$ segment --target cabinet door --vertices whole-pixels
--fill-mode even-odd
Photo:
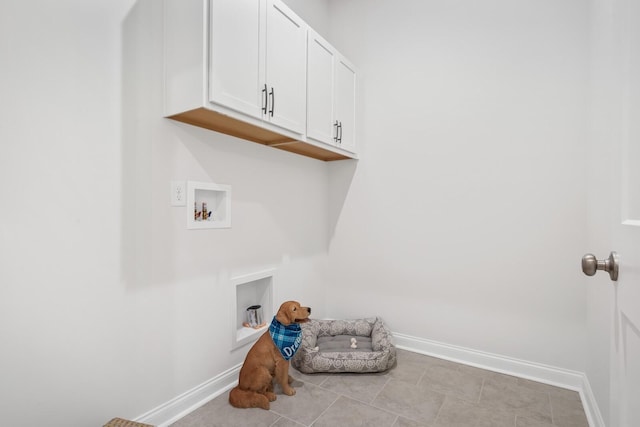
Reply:
[[[338,146],[344,149],[355,153],[356,149],[355,120],[355,107],[356,77],[355,68],[343,58],[338,58],[335,69],[335,119],[342,123],[338,132],[339,140]]]
[[[336,128],[334,118],[334,71],[335,51],[326,41],[313,31],[309,29],[308,38],[307,91],[307,137],[329,144],[336,144]]]
[[[267,0],[266,48],[266,81],[268,88],[268,98],[269,104],[266,119],[274,124],[294,132],[304,134],[306,125],[306,40],[307,26],[303,21],[282,3],[276,0]]]
[[[235,110],[257,118],[261,118],[264,100],[263,88],[264,62],[263,53],[260,48],[261,30],[264,26],[264,2],[260,0],[209,0],[210,9],[209,96],[209,101]]]

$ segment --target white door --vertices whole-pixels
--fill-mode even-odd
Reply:
[[[609,418],[608,427],[640,427],[640,23],[640,2],[636,0],[596,0],[594,12],[594,60],[593,64],[594,86],[594,114],[592,118],[592,131],[596,141],[593,168],[602,168],[599,177],[609,184],[597,189],[592,204],[595,210],[591,213],[604,212],[601,230],[605,239],[610,241],[610,249],[619,254],[619,279],[614,282],[600,278],[596,285],[610,291],[610,363]],[[608,254],[601,253],[598,258],[606,258]],[[607,301],[598,301],[604,306]],[[606,223],[607,216],[611,221]]]
[[[263,36],[260,32],[264,26],[263,15],[265,11],[260,9],[265,5],[259,0],[210,0],[210,41],[209,100],[213,102],[257,118],[261,118],[265,101],[264,82],[262,78],[264,72],[263,65],[264,61],[260,41]]]
[[[265,119],[276,125],[300,134],[305,133],[306,123],[306,45],[307,28],[306,24],[280,1],[271,0],[267,2],[266,45],[266,81],[268,88],[268,110]]]
[[[344,149],[355,153],[356,149],[355,119],[356,73],[354,67],[343,58],[339,58],[336,64],[335,75],[335,119],[339,121],[338,140],[338,146]]]
[[[307,96],[307,137],[329,144],[336,145],[337,131],[334,119],[334,69],[335,53],[332,47],[321,37],[313,31],[309,29],[308,43]]]
[[[612,348],[615,355],[613,362],[614,369],[613,390],[618,397],[614,415],[618,417],[616,425],[623,427],[640,426],[640,2],[636,0],[620,0],[615,2],[614,20],[618,43],[618,62],[620,88],[619,127],[617,152],[616,158],[619,181],[616,205],[618,212],[614,212],[613,243],[620,254],[620,276],[615,288],[615,326],[617,330]]]

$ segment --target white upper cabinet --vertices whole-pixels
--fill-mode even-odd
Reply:
[[[264,26],[264,6],[260,0],[215,0],[210,2],[209,17],[210,21],[209,60],[210,67],[209,76],[209,101],[258,118],[262,118],[263,97],[261,93],[264,82],[264,53],[260,45],[261,41],[265,37],[259,33]]]
[[[354,67],[345,58],[340,57],[336,64],[335,71],[335,121],[337,122],[338,132],[337,138],[339,147],[355,153],[356,149],[356,143],[355,128],[356,122],[355,118],[356,80],[356,73]]]
[[[308,37],[308,49],[307,80],[308,88],[307,111],[307,137],[355,153],[355,105],[356,75],[354,67],[336,50],[325,40],[313,30],[309,30]]]
[[[305,130],[306,78],[306,24],[283,4],[273,0],[210,0],[210,46],[209,101],[267,121],[273,124],[303,135]]]
[[[352,97],[355,86],[355,75],[352,71],[345,84],[341,83],[344,73],[338,70],[343,59],[330,47],[331,55],[337,55],[328,62],[314,51],[308,53],[308,25],[280,0],[164,0],[164,111],[167,118],[227,134],[272,147],[325,161],[356,158],[353,142],[353,108],[340,105],[354,103],[341,91],[350,91]],[[319,134],[306,135],[316,124],[308,125],[307,108],[314,112],[312,119],[323,132],[328,132],[328,138]],[[308,101],[308,83],[314,85],[309,91],[315,99]],[[315,68],[315,56],[322,67]],[[315,111],[321,111],[322,118],[316,118]]]
[[[307,25],[298,17],[281,3],[274,0],[267,0],[266,42],[266,78],[265,82],[267,91],[266,115],[268,120],[274,124],[301,134],[305,133],[306,117],[306,59],[307,51],[306,47]]]
[[[336,140],[336,127],[334,123],[334,64],[336,60],[336,52],[326,41],[313,31],[309,31],[308,40],[308,62],[307,83],[308,87],[307,122],[307,137],[329,144],[334,144]]]

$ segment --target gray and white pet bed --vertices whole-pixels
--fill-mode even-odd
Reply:
[[[295,368],[304,373],[326,373],[351,372],[360,373],[385,371],[393,366],[396,361],[396,350],[389,330],[383,323],[381,319],[376,317],[356,320],[312,320],[302,324],[302,344],[292,359],[292,363]]]

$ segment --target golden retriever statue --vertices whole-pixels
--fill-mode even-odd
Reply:
[[[262,335],[249,351],[239,374],[239,384],[229,393],[229,401],[232,406],[239,408],[262,408],[268,410],[271,402],[276,400],[273,385],[274,378],[280,384],[285,394],[291,396],[295,394],[295,389],[289,385],[293,380],[289,375],[289,360],[295,353],[300,345],[302,338],[302,332],[299,324],[308,321],[312,308],[302,306],[296,301],[287,301],[282,304],[269,326],[269,330]]]

